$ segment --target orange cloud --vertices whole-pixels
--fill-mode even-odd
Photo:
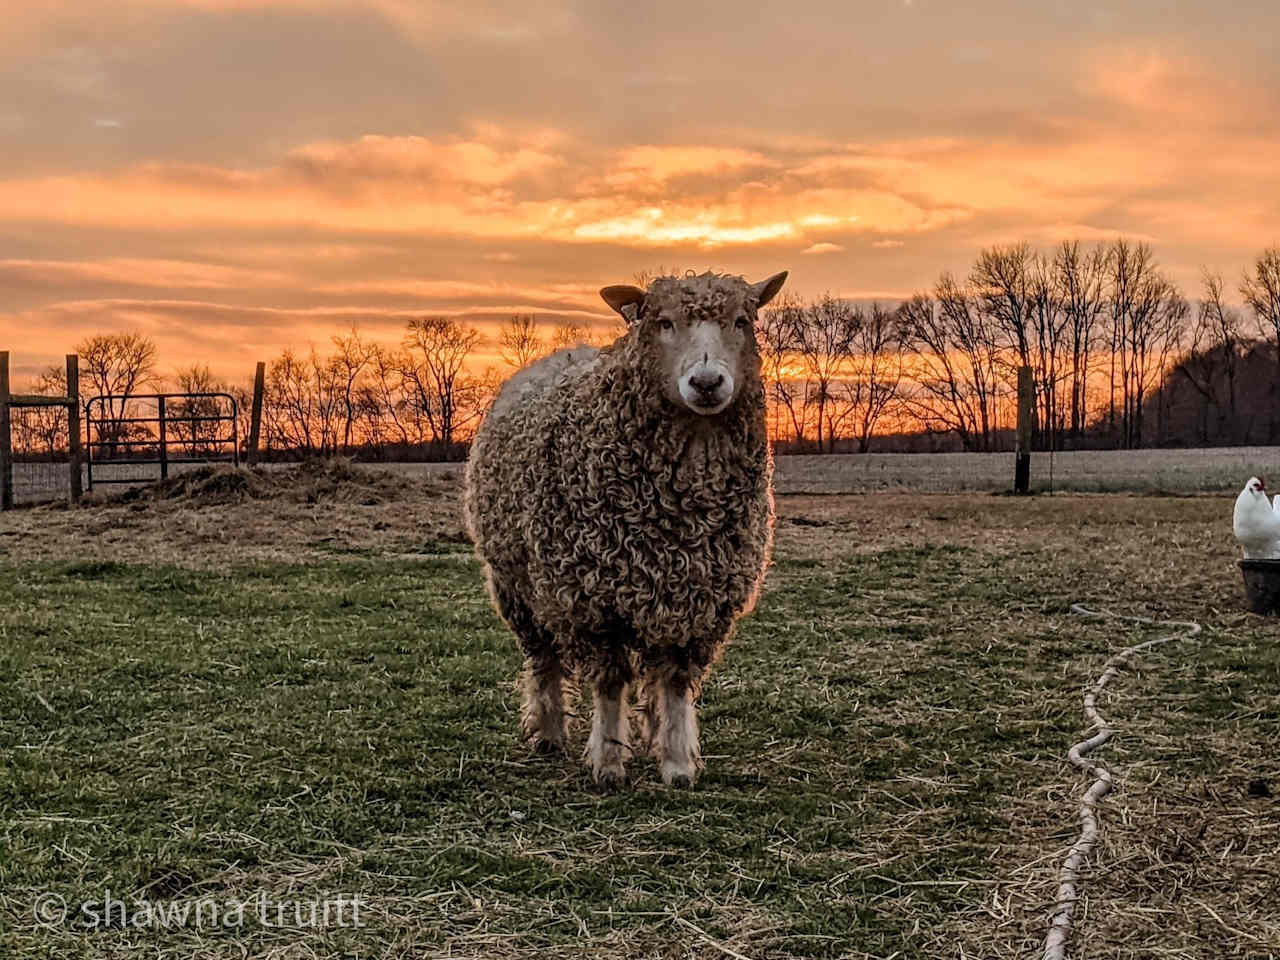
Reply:
[[[698,250],[785,246],[798,252],[865,234],[873,240],[928,234],[963,226],[991,235],[979,222],[997,218],[1030,239],[1062,229],[1083,237],[1130,233],[1164,242],[1205,229],[1224,242],[1257,245],[1271,240],[1257,202],[1265,183],[1280,189],[1270,158],[1280,146],[1280,136],[1263,127],[1242,128],[1238,105],[1217,118],[1224,145],[1204,151],[1201,130],[1167,120],[1181,98],[1200,107],[1214,97],[1210,73],[1155,56],[1132,62],[1098,57],[1082,68],[1081,88],[1127,115],[1118,127],[1101,108],[1099,116],[1043,118],[1037,136],[935,137],[855,143],[780,138],[775,149],[694,145],[638,145],[609,150],[546,129],[524,133],[491,125],[474,125],[467,137],[440,138],[372,136],[300,145],[273,166],[243,169],[205,164],[144,164],[119,172],[0,180],[0,206],[6,219],[153,231],[211,229],[278,229],[475,239],[503,248],[489,257],[511,263],[512,246],[547,240],[567,243]],[[212,276],[188,279],[188,287],[235,281]]]
[[[461,139],[440,144],[419,136],[394,137],[367,135],[352,143],[321,143],[305,145],[290,153],[288,165],[319,184],[382,183],[423,185],[435,181],[445,181],[479,188],[494,187],[522,177],[543,173],[563,163],[563,159],[537,146],[516,146],[507,150],[483,141]]]
[[[298,277],[283,271],[174,260],[119,257],[87,262],[77,261],[12,259],[0,260],[0,280],[11,286],[46,288],[64,291],[69,288],[101,285],[197,289],[221,289],[288,285],[298,283]]]
[[[613,155],[610,164],[614,171],[605,174],[602,179],[608,187],[624,190],[642,188],[661,189],[670,181],[682,177],[732,174],[735,170],[775,168],[779,162],[759,152],[727,147],[703,146],[665,146],[644,145],[625,148]]]
[[[483,305],[457,303],[425,311],[420,309],[327,306],[304,308],[278,308],[195,300],[86,299],[48,304],[37,309],[0,316],[0,325],[23,329],[40,329],[57,340],[56,348],[45,353],[34,344],[15,356],[16,371],[29,379],[84,337],[107,330],[137,330],[156,342],[160,356],[176,367],[194,358],[209,362],[215,374],[241,383],[251,376],[254,362],[275,356],[283,346],[305,347],[315,343],[323,352],[333,335],[357,325],[365,339],[392,347],[400,342],[408,320],[426,313],[454,317],[480,330],[483,338],[475,359],[482,364],[497,363],[496,339],[500,325],[513,313],[532,313],[529,302],[517,296],[507,303],[497,298]],[[572,320],[590,330],[612,330],[615,318],[602,305],[599,310],[573,307],[535,310],[547,332],[560,322]]]
[[[1275,93],[1237,79],[1204,56],[1117,42],[1081,55],[1061,79],[1062,96],[1043,100],[1042,112],[1002,115],[959,136],[956,124],[938,126],[948,135],[877,134],[870,121],[860,139],[802,136],[723,121],[698,141],[653,143],[668,128],[636,126],[635,143],[535,125],[459,123],[459,132],[428,137],[378,134],[270,144],[255,163],[157,161],[142,153],[97,171],[18,164],[0,184],[0,224],[11,236],[40,238],[0,263],[12,330],[49,326],[62,341],[85,324],[153,323],[177,344],[184,324],[245,351],[249,335],[277,343],[317,336],[353,319],[389,330],[410,313],[441,312],[489,322],[503,311],[602,317],[592,278],[613,283],[654,262],[698,263],[754,274],[793,265],[795,289],[911,292],[947,267],[960,268],[980,245],[1024,239],[1047,246],[1067,236],[1100,240],[1122,234],[1153,243],[1174,274],[1193,283],[1206,247],[1223,266],[1274,242],[1280,135],[1266,121]],[[491,10],[458,14],[477,35],[502,32],[501,17]],[[426,31],[433,7],[396,20]],[[133,16],[170,0],[125,0]],[[62,237],[83,261],[52,259]],[[564,20],[524,24],[516,31],[561,30]],[[257,0],[190,0],[220,10]],[[378,0],[382,17],[394,18],[400,0]],[[118,115],[95,102],[84,120]]]
[[[735,179],[734,170],[779,165],[751,152],[705,148],[644,146],[605,156],[581,145],[554,152],[542,145],[495,144],[490,130],[485,138],[437,143],[418,137],[364,137],[351,143],[318,143],[296,148],[281,165],[256,171],[207,166],[149,164],[115,176],[51,177],[0,182],[0,201],[12,217],[152,229],[189,228],[193,225],[318,227],[348,230],[448,234],[486,238],[539,237],[588,242],[611,241],[635,245],[718,247],[804,238],[807,229],[841,226],[848,230],[915,231],[944,225],[962,214],[956,209],[932,209],[895,191],[838,183],[831,163],[778,171],[771,182]],[[713,179],[683,192],[664,188],[655,199],[652,186],[697,173]]]

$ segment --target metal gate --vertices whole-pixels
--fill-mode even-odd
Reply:
[[[100,395],[90,398],[85,404],[86,441],[84,445],[88,486],[91,491],[95,483],[139,483],[168,478],[172,465],[224,462],[239,465],[238,409],[234,396],[218,393],[191,393]],[[107,467],[158,467],[158,474],[103,475],[102,468]],[[139,406],[154,406],[153,416],[137,415]]]

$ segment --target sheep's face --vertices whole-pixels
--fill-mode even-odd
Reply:
[[[781,288],[787,274],[783,272],[753,285],[738,277],[709,274],[657,278],[644,291],[636,287],[608,287],[601,291],[603,298],[626,318],[651,358],[663,395],[673,404],[701,416],[714,416],[729,407],[739,395],[749,372],[758,373],[759,361],[754,334],[757,311],[771,300]]]

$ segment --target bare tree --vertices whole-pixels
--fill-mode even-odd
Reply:
[[[1159,273],[1151,262],[1129,286],[1121,319],[1120,338],[1123,362],[1121,441],[1126,450],[1142,446],[1144,434],[1145,399],[1153,383],[1163,380],[1170,356],[1178,349],[1190,307],[1178,290]]]
[[[993,450],[997,423],[1000,371],[996,333],[975,295],[955,281],[951,274],[944,274],[935,286],[934,297],[916,295],[899,307],[900,320],[915,349],[916,368],[911,375],[918,388],[908,402],[926,430],[955,432],[966,450],[985,451]]]
[[[870,309],[863,314],[852,340],[850,363],[851,368],[841,384],[844,402],[854,423],[859,452],[867,452],[881,418],[899,399],[904,370],[907,338],[898,314],[887,310],[878,303],[872,303]]]
[[[480,340],[479,332],[448,317],[420,317],[410,319],[404,341],[409,363],[403,371],[406,382],[413,387],[415,404],[430,428],[432,441],[447,449],[455,442],[461,429],[482,415],[483,407],[475,401],[485,391],[462,373],[466,360]]]
[[[1173,371],[1173,362],[1184,348],[1190,304],[1173,283],[1166,283],[1166,296],[1161,305],[1154,335],[1153,366],[1159,385],[1157,396],[1160,402],[1157,412],[1156,446],[1163,446],[1166,441],[1166,426],[1168,419],[1169,381]]]
[[[156,382],[156,347],[154,341],[138,332],[93,335],[80,341],[74,348],[80,359],[80,370],[83,382],[89,386],[94,394],[112,397],[103,406],[104,421],[97,421],[98,440],[121,442],[129,439],[127,416],[130,397]]]
[[[500,355],[507,364],[517,370],[523,369],[543,354],[544,347],[542,339],[538,333],[536,316],[530,314],[519,314],[511,316],[499,334]]]
[[[209,365],[197,362],[178,369],[175,374],[174,380],[180,392],[199,393],[218,392],[221,388],[220,382],[215,378]]]
[[[591,342],[591,335],[586,325],[576,319],[566,318],[557,325],[550,339],[550,347],[551,351],[583,345]]]
[[[312,442],[312,424],[315,404],[304,360],[299,359],[292,348],[286,348],[267,367],[264,402],[264,418],[269,446],[311,452],[314,448]]]
[[[799,297],[784,291],[758,318],[757,341],[773,416],[773,436],[775,440],[782,436],[781,420],[784,409],[789,420],[792,434],[799,445],[804,445],[806,430],[806,408],[803,382],[796,377],[799,367],[796,357],[799,325],[803,322],[803,303]]]
[[[984,313],[989,317],[1001,338],[1016,354],[1012,367],[1033,365],[1031,327],[1033,315],[1033,296],[1031,275],[1035,254],[1029,244],[1020,243],[1004,247],[996,246],[982,250],[971,272],[970,281],[973,294]]]
[[[368,382],[364,388],[365,398],[361,406],[364,413],[364,428],[372,443],[395,442],[405,445],[422,440],[422,435],[414,416],[415,405],[410,401],[411,391],[405,373],[413,364],[405,349],[392,349],[376,344],[371,350],[370,365],[371,371]]]
[[[833,297],[828,293],[806,306],[801,312],[795,330],[795,351],[810,387],[809,401],[815,408],[816,444],[819,452],[832,450],[840,424],[849,412],[847,408],[842,409],[833,387],[839,380],[848,362],[862,316],[851,304]]]
[[[457,399],[454,429],[454,442],[470,441],[486,415],[503,383],[503,379],[494,368],[489,367],[480,372],[467,375],[457,386]]]
[[[251,428],[253,389],[251,384],[232,385],[216,377],[207,364],[193,363],[176,371],[173,379],[178,391],[191,394],[214,393],[228,394],[234,402],[234,429],[231,424],[232,406],[224,399],[213,397],[193,397],[171,401],[170,429],[175,439],[179,440],[192,455],[212,452],[216,441],[229,443],[233,437],[242,448],[246,446]],[[217,420],[201,419],[216,416]]]
[[[1059,285],[1055,261],[1037,253],[1031,265],[1030,288],[1032,300],[1033,359],[1042,440],[1048,449],[1061,449],[1067,415],[1062,393],[1064,386],[1071,377],[1068,355],[1071,345],[1072,316]]]
[[[1055,293],[1065,315],[1065,350],[1069,353],[1070,365],[1069,377],[1070,434],[1078,439],[1087,421],[1089,380],[1100,320],[1107,306],[1106,284],[1110,254],[1105,246],[1099,245],[1087,253],[1082,252],[1077,240],[1062,243],[1054,256],[1053,269]]]
[[[633,284],[645,289],[654,279],[667,276],[679,276],[690,271],[675,267],[668,268],[664,265],[660,264],[655,267],[643,269],[633,274]]]
[[[372,347],[361,339],[358,329],[354,324],[346,335],[335,335],[332,339],[336,352],[329,361],[333,368],[332,375],[340,387],[342,412],[341,439],[341,449],[350,450],[353,442],[353,433],[357,419],[357,394],[361,376],[372,358]]]
[[[238,384],[228,384],[224,386],[225,391],[231,394],[236,404],[236,436],[242,454],[247,451],[252,421],[252,406],[254,391],[252,381]],[[265,444],[266,438],[259,436],[260,450]]]
[[[1252,274],[1246,271],[1240,286],[1240,292],[1252,313],[1261,338],[1272,342],[1276,349],[1276,361],[1280,367],[1280,246],[1265,249],[1255,262]],[[1280,368],[1270,385],[1271,404],[1268,437],[1271,442],[1275,442],[1280,431]]]
[[[1238,428],[1238,415],[1236,375],[1243,352],[1242,322],[1239,312],[1225,303],[1222,277],[1205,269],[1202,276],[1202,295],[1190,333],[1189,352],[1176,367],[1176,372],[1192,386],[1201,399],[1201,441],[1209,440],[1208,414],[1211,407],[1217,411],[1217,436],[1234,436]]]
[[[1163,280],[1160,275],[1150,247],[1144,243],[1134,244],[1122,237],[1113,242],[1110,253],[1109,297],[1110,333],[1108,428],[1118,446],[1131,447],[1135,440],[1135,420],[1140,420],[1140,411],[1135,409],[1135,379],[1138,375],[1134,354],[1135,342],[1148,336],[1154,313],[1161,301]],[[1117,389],[1119,389],[1119,407],[1117,407]]]
[[[997,357],[1011,389],[1016,385],[1018,367],[1031,367],[1036,397],[1034,433],[1036,445],[1058,445],[1062,416],[1058,398],[1069,318],[1064,299],[1060,294],[1055,263],[1037,252],[1027,243],[985,248],[971,270],[970,283],[975,299],[984,314],[1000,348]]]
[[[310,455],[328,455],[336,453],[341,436],[341,421],[344,404],[344,384],[341,368],[332,358],[320,358],[313,345],[306,356],[300,357],[288,348],[268,367],[266,390],[267,423],[269,435],[275,445]]]
[[[167,414],[171,418],[168,427],[172,432],[175,440],[180,441],[190,455],[195,456],[205,450],[223,433],[229,433],[230,427],[226,424],[205,418],[216,417],[222,412],[222,406],[216,398],[206,397],[192,397],[174,401]],[[179,392],[191,394],[225,392],[222,384],[215,378],[208,364],[194,363],[177,371],[174,378]]]
[[[75,348],[80,357],[80,370],[82,375],[98,394],[127,395],[138,392],[139,388],[154,383],[156,374],[156,347],[154,341],[137,332],[94,335],[79,342]]]

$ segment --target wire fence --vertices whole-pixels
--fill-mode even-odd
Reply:
[[[33,504],[71,498],[71,489],[69,470],[70,456],[68,444],[67,412],[64,408],[46,407],[25,408],[13,407],[10,411],[10,426],[14,499],[15,504]]]
[[[227,395],[188,394],[112,398],[86,407],[93,417],[85,423],[86,458],[82,458],[81,489],[89,489],[89,483],[130,485],[149,482],[214,461],[238,461],[237,404]],[[8,412],[13,504],[26,505],[72,499],[69,417],[66,407],[13,405]]]
[[[13,465],[14,499],[17,505],[29,505],[62,500],[70,500],[71,492],[68,462],[65,458],[59,462],[48,461],[38,462],[15,461]]]
[[[1030,488],[1033,493],[1123,493],[1183,495],[1213,494],[1234,496],[1251,476],[1280,476],[1280,446],[1260,447],[1202,448],[1180,450],[1082,451],[1031,454]],[[1003,493],[1012,490],[1015,471],[1015,453],[872,453],[844,455],[780,455],[775,458],[775,491],[781,496],[806,495],[855,495],[871,493]],[[411,463],[381,463],[377,467],[413,477],[430,473],[462,476],[463,463]]]

